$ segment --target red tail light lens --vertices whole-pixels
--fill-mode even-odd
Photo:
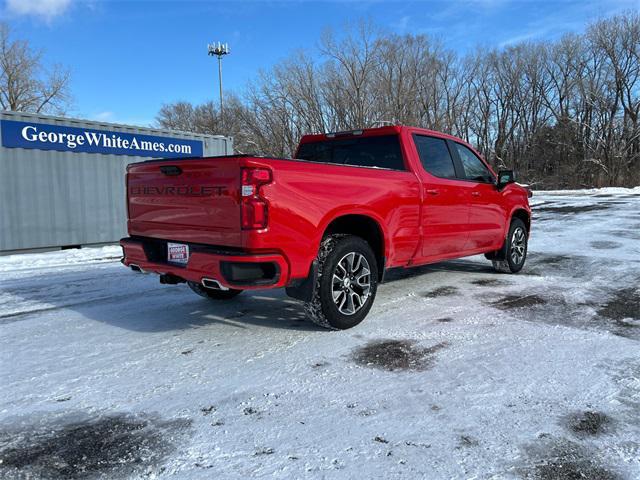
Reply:
[[[242,180],[241,189],[241,207],[242,229],[259,229],[266,228],[268,224],[268,204],[266,200],[260,196],[260,187],[272,182],[272,173],[270,169],[262,168],[243,168],[241,175]]]
[[[242,229],[259,229],[266,228],[268,224],[268,207],[266,201],[259,199],[242,198]]]

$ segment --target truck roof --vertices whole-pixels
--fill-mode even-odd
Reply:
[[[300,143],[311,143],[333,138],[356,136],[373,136],[397,134],[404,130],[410,130],[413,132],[436,136],[444,138],[448,138],[452,140],[461,141],[462,139],[446,133],[441,132],[418,127],[399,125],[390,125],[381,127],[358,129],[347,131],[323,133],[319,134],[308,134],[301,137]]]

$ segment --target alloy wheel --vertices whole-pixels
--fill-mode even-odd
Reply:
[[[363,255],[355,252],[350,252],[342,257],[337,264],[332,277],[332,297],[334,302],[340,313],[347,315],[352,315],[359,311],[365,304],[370,295],[371,287],[371,275],[369,263]]]
[[[524,229],[518,226],[513,232],[511,240],[510,251],[510,257],[512,262],[516,265],[520,265],[524,260],[526,252],[526,235]]]

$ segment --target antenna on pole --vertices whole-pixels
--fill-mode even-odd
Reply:
[[[216,42],[218,43],[216,45],[215,41],[213,44],[208,44],[208,56],[217,56],[218,60],[219,88],[220,108],[220,112],[221,124],[224,128],[223,96],[222,69],[222,57],[229,54],[230,52],[229,48],[227,43]]]

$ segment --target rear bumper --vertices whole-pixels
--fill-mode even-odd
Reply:
[[[226,251],[202,245],[189,244],[190,255],[187,266],[166,263],[166,242],[158,239],[122,238],[120,243],[124,251],[124,257],[122,263],[126,266],[136,266],[144,272],[175,276],[183,280],[201,283],[204,278],[218,281],[223,287],[237,289],[259,289],[284,287],[288,281],[290,268],[284,256],[280,254],[255,254],[233,251]]]

